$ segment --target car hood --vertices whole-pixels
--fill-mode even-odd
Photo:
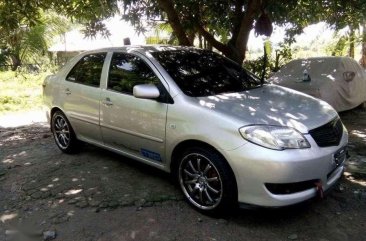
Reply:
[[[325,124],[334,118],[339,114],[335,111],[331,106],[325,102],[294,90],[275,85],[265,85],[262,87],[238,93],[230,93],[213,96],[203,97],[198,97],[199,105],[203,106],[211,110],[235,119],[242,125],[257,124],[262,124],[288,126],[295,128],[302,133],[306,133],[310,130]]]

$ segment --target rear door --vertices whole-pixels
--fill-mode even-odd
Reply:
[[[91,53],[93,54],[88,54],[82,57],[66,76],[63,86],[61,89],[61,95],[64,95],[63,109],[77,135],[78,139],[85,140],[92,142],[102,142],[99,122],[100,102],[99,104],[101,90],[100,87],[100,81],[106,55],[106,53]]]
[[[141,56],[120,52],[114,52],[110,64],[107,84],[106,89],[103,89],[101,95],[101,128],[104,141],[106,145],[137,157],[143,158],[158,164],[164,161],[166,116],[167,112],[168,104],[163,101],[147,99],[139,99],[134,97],[132,93],[134,86],[138,84],[155,84],[163,95],[168,93],[158,76],[158,71],[154,72],[154,66]]]

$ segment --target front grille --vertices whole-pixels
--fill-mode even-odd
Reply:
[[[337,117],[328,123],[324,125],[309,131],[309,133],[313,138],[319,147],[338,146],[342,137],[343,131],[343,126],[341,120]]]
[[[311,180],[292,183],[265,183],[266,188],[272,193],[278,195],[282,195],[291,194],[307,190],[316,187],[316,183],[320,181],[316,179]]]

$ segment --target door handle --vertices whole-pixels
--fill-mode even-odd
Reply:
[[[112,106],[113,104],[113,103],[108,96],[104,101],[102,101],[103,104],[107,106]]]
[[[66,95],[70,95],[71,93],[70,89],[68,87],[66,90],[65,88],[65,93]]]

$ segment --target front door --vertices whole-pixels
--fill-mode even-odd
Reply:
[[[168,104],[157,100],[141,99],[135,98],[132,93],[134,86],[138,84],[154,84],[160,88],[164,88],[158,77],[147,63],[139,57],[131,54],[117,52],[113,54],[110,65],[107,86],[101,93],[101,104],[100,121],[103,139],[106,145],[132,155],[143,158],[152,162],[160,163],[164,161],[165,143],[165,135],[166,117]]]

